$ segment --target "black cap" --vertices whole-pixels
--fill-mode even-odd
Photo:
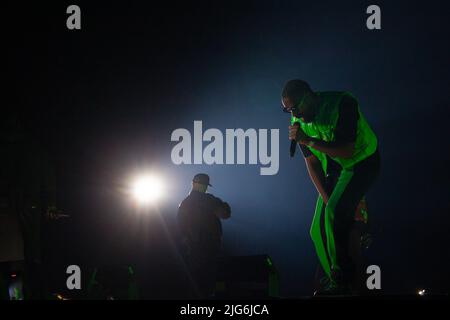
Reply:
[[[203,173],[202,173],[195,175],[193,179],[193,182],[205,185],[212,186],[209,182],[210,179],[208,175]]]

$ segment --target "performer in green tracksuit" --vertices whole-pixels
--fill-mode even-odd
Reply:
[[[282,102],[284,111],[291,113],[291,126],[289,126],[289,140],[296,140],[302,149],[309,174],[319,194],[310,233],[321,265],[329,281],[324,293],[333,294],[350,293],[350,285],[355,276],[355,263],[349,254],[350,236],[357,206],[379,173],[380,161],[376,135],[370,127],[360,110],[358,101],[348,92],[313,92],[308,84],[301,80],[290,80],[285,86],[282,93]]]

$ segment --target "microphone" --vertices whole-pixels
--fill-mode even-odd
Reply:
[[[296,151],[297,143],[294,138],[292,141],[291,139],[290,150],[290,157],[294,157]],[[298,122],[297,122],[293,124],[295,125],[293,126],[299,126]]]
[[[296,144],[297,144],[295,140],[291,140],[290,151],[290,157],[294,157],[296,150]]]

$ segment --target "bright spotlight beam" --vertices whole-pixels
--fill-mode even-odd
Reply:
[[[137,178],[134,182],[132,186],[132,194],[137,203],[141,205],[147,205],[151,204],[160,199],[163,193],[163,185],[161,181],[158,177],[151,175],[145,175]]]

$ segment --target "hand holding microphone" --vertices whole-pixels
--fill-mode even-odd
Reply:
[[[297,122],[293,123],[295,124],[289,126],[289,139],[291,140],[290,151],[290,157],[294,157],[296,151],[296,147],[297,141],[296,139],[298,130],[300,127],[299,123]]]
[[[300,126],[301,125],[297,122],[296,122],[289,126],[289,138],[291,141],[290,151],[290,155],[292,158],[295,154],[296,148],[296,144],[298,143],[303,144],[307,144],[310,139],[309,138],[304,132]]]

